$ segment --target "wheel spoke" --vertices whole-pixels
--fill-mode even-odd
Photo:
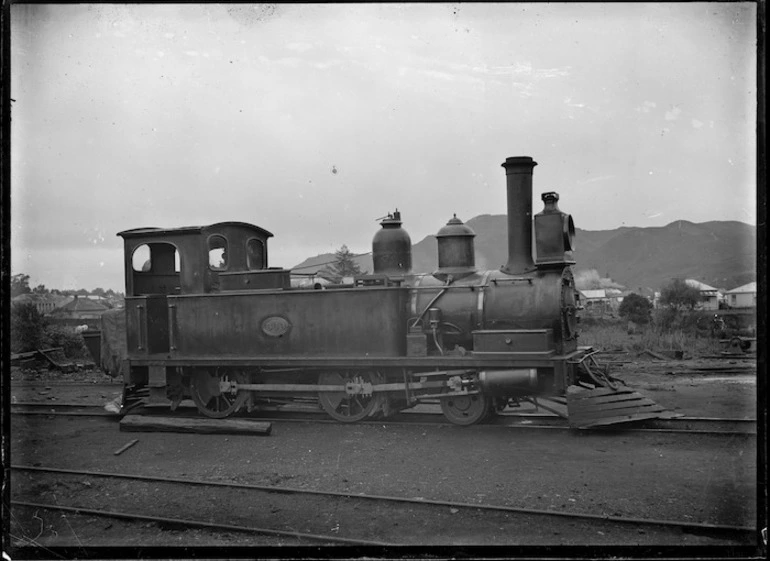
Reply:
[[[211,395],[210,390],[215,386],[218,392],[219,382],[242,381],[245,375],[241,374],[237,374],[232,378],[226,374],[220,377],[210,376],[208,373],[202,372],[192,377],[190,384],[191,396],[198,409],[203,415],[214,418],[224,418],[233,414],[238,411],[248,398],[248,392],[240,392],[234,395],[225,393],[220,393],[217,395]],[[204,398],[199,388],[206,388],[203,393],[208,396],[208,399]],[[214,382],[211,378],[216,378],[216,387]]]
[[[371,415],[379,408],[380,398],[375,395],[349,394],[345,392],[318,392],[319,401],[324,410],[334,419],[343,422],[354,422],[359,421]],[[369,372],[353,373],[341,372],[329,372],[319,375],[319,384],[326,385],[345,385],[350,382],[363,383],[374,383],[377,375]]]

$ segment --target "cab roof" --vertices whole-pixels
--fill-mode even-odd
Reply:
[[[249,223],[233,221],[226,221],[204,226],[189,226],[170,228],[148,227],[143,227],[126,230],[115,234],[125,239],[137,237],[142,237],[150,235],[177,235],[195,233],[200,233],[205,230],[216,230],[228,227],[238,227],[254,231],[266,238],[273,237],[272,233],[258,226]]]

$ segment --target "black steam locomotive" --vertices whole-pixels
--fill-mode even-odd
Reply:
[[[480,271],[474,266],[474,232],[455,217],[438,231],[438,269],[430,275],[411,273],[411,243],[397,212],[384,219],[373,240],[373,273],[355,277],[353,283],[316,289],[291,287],[289,270],[268,266],[267,241],[273,234],[255,225],[237,222],[169,229],[143,228],[120,232],[125,246],[127,358],[124,405],[140,396],[151,404],[167,404],[174,410],[182,400],[191,398],[203,415],[219,418],[268,405],[314,400],[333,418],[347,423],[390,414],[428,400],[439,400],[444,416],[455,424],[470,425],[519,400],[563,396],[569,406],[572,387],[585,389],[576,395],[609,422],[656,415],[627,408],[609,413],[595,400],[621,394],[590,348],[578,346],[578,297],[571,270],[575,231],[572,218],[558,209],[556,192],[543,193],[544,209],[532,218],[532,157],[516,157],[505,160],[508,203],[508,261],[500,270]],[[640,401],[628,395],[619,401]]]

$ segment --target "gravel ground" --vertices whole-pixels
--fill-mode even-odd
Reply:
[[[101,418],[14,416],[11,431],[12,463],[314,489],[620,516],[680,520],[740,526],[756,526],[757,450],[755,439],[676,435],[531,431],[491,427],[420,426],[275,423],[270,437],[158,433],[120,433],[116,421]],[[220,499],[236,520],[241,518],[258,526],[293,528],[336,536],[364,536],[368,539],[410,544],[577,546],[620,545],[723,545],[718,536],[655,533],[636,527],[624,532],[594,524],[554,522],[552,518],[480,517],[470,512],[414,506],[399,509],[364,507],[273,494],[267,504],[223,494]],[[159,527],[156,523],[127,522],[14,507],[13,536],[35,538],[43,546],[234,545],[298,545],[297,540],[245,534]],[[756,414],[756,379],[748,374],[717,375],[688,372],[704,364],[715,366],[726,361],[681,361],[668,363],[628,363],[615,373],[631,386],[670,409],[691,416],[755,418]],[[19,401],[99,402],[109,400],[120,391],[114,381],[97,371],[62,376],[14,372],[12,397]],[[116,487],[101,508],[134,505],[142,512],[158,513],[198,504],[202,493],[194,489],[174,491],[174,498],[149,486]],[[36,488],[27,475],[13,474],[14,497],[66,500],[85,499],[82,483],[52,480]],[[140,441],[118,457],[112,453],[134,437]]]

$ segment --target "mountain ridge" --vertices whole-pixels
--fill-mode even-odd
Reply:
[[[659,289],[674,278],[691,278],[719,288],[731,289],[756,280],[756,227],[739,221],[711,221],[696,223],[685,220],[676,220],[664,226],[645,227],[625,226],[610,230],[590,230],[576,229],[576,248],[573,254],[577,263],[573,268],[577,272],[594,269],[603,277],[608,277],[631,290],[646,288]],[[475,233],[476,266],[479,270],[496,269],[507,262],[507,215],[482,214],[469,219],[466,223]],[[416,273],[431,273],[437,269],[437,242],[435,236],[427,236],[412,246],[412,271]],[[329,253],[306,259],[293,269],[306,273],[314,272],[334,260],[334,253]],[[372,259],[370,253],[355,258],[362,270],[372,272]]]

